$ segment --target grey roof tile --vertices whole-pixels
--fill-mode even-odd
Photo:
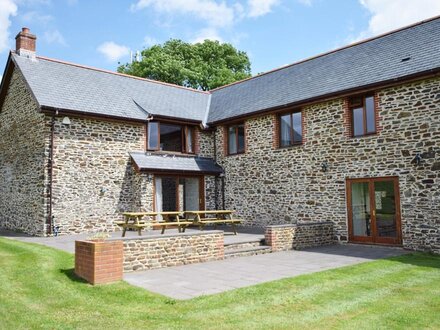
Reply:
[[[64,109],[74,110],[93,114],[113,116],[132,119],[146,119],[149,114],[200,121],[205,120],[209,98],[209,94],[155,82],[128,77],[46,59],[39,58],[35,61],[13,54],[13,59],[19,67],[40,105]]]
[[[185,173],[199,173],[212,174],[216,175],[222,173],[223,169],[210,158],[166,155],[160,155],[138,152],[131,152],[130,155],[132,159],[140,170],[145,170],[162,172]]]
[[[38,58],[37,62],[12,54],[13,60],[19,67],[40,105],[95,114],[142,120],[149,114],[211,123],[245,115],[275,107],[298,103],[322,96],[370,85],[440,68],[440,17],[399,31],[305,61],[225,87],[214,90],[210,94],[151,81],[138,79],[42,58]],[[409,55],[411,60],[402,62]]]
[[[296,103],[328,94],[360,87],[426,71],[440,68],[440,17],[424,23],[322,56],[302,62],[238,83],[212,91],[211,105],[208,119],[208,123],[241,116],[266,109]],[[400,61],[407,56],[412,58],[408,61]]]

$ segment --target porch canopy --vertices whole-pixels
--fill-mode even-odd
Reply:
[[[223,173],[223,169],[210,158],[191,156],[180,156],[165,154],[154,154],[139,152],[131,152],[130,155],[137,170],[145,172],[158,173],[190,174],[196,174],[219,175]]]

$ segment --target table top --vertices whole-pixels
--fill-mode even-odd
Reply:
[[[236,212],[233,210],[200,210],[198,211],[185,211],[185,213],[194,214],[228,214]]]
[[[199,210],[197,211],[174,211],[152,212],[123,212],[122,215],[129,217],[137,217],[148,216],[167,215],[178,215],[186,213],[191,214],[229,214],[235,212],[234,210]]]
[[[164,212],[159,212],[156,214],[163,215],[179,215],[184,213],[184,211],[162,211]]]
[[[158,212],[123,212],[122,214],[125,216],[133,217],[148,216],[153,216],[158,215]]]

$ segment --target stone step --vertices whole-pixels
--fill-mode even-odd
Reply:
[[[232,251],[240,250],[248,248],[248,249],[261,246],[264,245],[264,239],[258,239],[256,240],[243,241],[241,242],[228,243],[224,245],[225,252]]]
[[[241,249],[238,249],[230,251],[225,251],[225,259],[233,258],[236,257],[240,257],[258,255],[262,254],[271,253],[271,248],[268,246],[258,246],[256,247],[249,247]]]

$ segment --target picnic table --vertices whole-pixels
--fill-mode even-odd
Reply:
[[[202,210],[200,211],[185,211],[185,215],[186,221],[191,221],[191,217],[195,225],[199,226],[199,230],[203,230],[205,225],[209,224],[213,224],[215,229],[218,224],[231,224],[233,230],[235,235],[237,235],[236,226],[234,225],[241,223],[241,219],[234,219],[232,215],[236,212],[232,210]]]
[[[165,230],[168,226],[177,226],[179,234],[181,232],[185,232],[186,228],[190,225],[192,224],[192,222],[185,219],[185,221],[181,221],[181,216],[183,216],[184,212],[182,211],[165,211],[163,212],[158,212],[157,215],[162,217],[163,221],[157,221],[156,217],[156,221],[152,222],[152,226],[160,226],[162,229],[161,234],[164,234]]]
[[[124,216],[124,220],[115,224],[123,228],[122,237],[126,237],[125,236],[127,229],[133,229],[137,231],[141,236],[141,231],[146,227],[161,227],[162,229],[161,234],[164,234],[165,230],[168,226],[177,226],[179,232],[185,232],[186,227],[188,227],[193,222],[185,221],[181,221],[180,216],[182,216],[184,212],[176,211],[165,211],[163,212],[125,212],[121,214]],[[149,217],[148,221],[144,220],[144,217]],[[162,221],[158,221],[158,217],[162,217]]]
[[[118,222],[115,224],[123,228],[122,237],[126,237],[125,236],[127,229],[134,229],[134,230],[138,231],[139,237],[141,234],[141,230],[146,227],[150,225],[143,220],[144,217],[154,217],[158,215],[158,213],[156,212],[125,212],[121,214],[124,216],[124,221]]]

